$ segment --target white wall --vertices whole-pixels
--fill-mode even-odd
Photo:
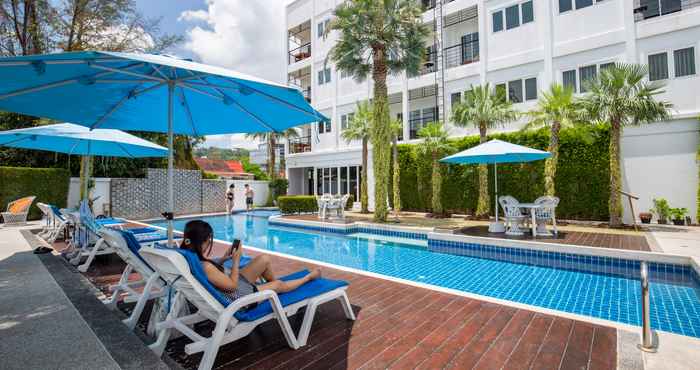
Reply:
[[[653,205],[652,198],[664,198],[668,200],[671,207],[688,208],[689,214],[696,222],[698,178],[698,164],[695,160],[699,142],[698,121],[694,119],[688,119],[637,127],[625,128],[621,143],[623,190],[641,198],[634,205],[637,219],[639,212],[647,212]],[[631,214],[627,200],[623,196],[624,222],[631,223]]]
[[[93,204],[93,209],[96,215],[100,215],[104,214],[103,209],[105,204],[110,204],[110,178],[94,178],[95,186],[90,195],[92,198],[100,196]],[[67,208],[76,208],[79,206],[80,198],[80,178],[71,178],[69,188],[67,204]]]
[[[245,184],[249,184],[254,192],[254,206],[264,206],[267,202],[269,190],[268,181],[248,180],[227,180],[226,183],[227,189],[232,183],[235,186],[234,209],[243,209],[246,207],[245,202]],[[225,199],[225,194],[221,194],[222,199]]]

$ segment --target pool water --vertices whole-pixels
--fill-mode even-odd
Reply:
[[[640,295],[640,283],[635,274],[587,272],[583,269],[556,268],[541,264],[516,263],[511,260],[500,260],[492,255],[470,256],[431,252],[427,249],[425,240],[408,240],[364,234],[348,235],[314,232],[268,225],[267,217],[238,214],[229,216],[214,216],[202,218],[213,226],[216,239],[231,241],[235,238],[243,240],[244,245],[337,265],[505,300],[635,325],[641,324]],[[684,272],[662,279],[652,280],[650,286],[652,328],[700,338],[700,284],[695,273]],[[175,220],[175,229],[182,231],[188,219]],[[154,224],[158,226],[165,226],[164,222]]]

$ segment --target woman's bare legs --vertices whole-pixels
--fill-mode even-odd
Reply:
[[[302,278],[287,281],[279,280],[272,281],[264,284],[257,285],[258,291],[268,290],[272,290],[278,293],[282,293],[294,290],[300,286],[304,284],[321,276],[321,273],[319,269],[314,269],[308,274]]]
[[[240,274],[244,276],[249,282],[253,283],[258,280],[262,276],[267,282],[273,281],[277,279],[271,268],[271,263],[270,258],[266,255],[259,255],[254,257],[252,261],[242,269],[240,270]]]

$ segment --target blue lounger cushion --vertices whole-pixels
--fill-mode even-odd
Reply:
[[[95,223],[102,226],[118,224],[122,224],[127,223],[122,219],[107,217],[109,218],[105,218],[95,219]]]
[[[303,285],[295,290],[285,293],[277,294],[282,306],[287,306],[322,294],[336,289],[348,285],[347,281],[333,280],[322,278],[318,278]],[[176,249],[186,260],[192,274],[213,297],[225,307],[232,303],[230,299],[210,283],[206,275],[199,259],[195,253],[184,249]],[[248,310],[235,312],[234,316],[240,321],[253,321],[265,316],[273,312],[269,301],[264,301],[253,308]],[[286,281],[300,278],[308,274],[309,270],[303,270],[280,278]]]
[[[160,229],[158,229],[150,227],[140,227],[138,228],[132,228],[126,229],[130,232],[134,234],[153,233],[154,233],[160,232]]]

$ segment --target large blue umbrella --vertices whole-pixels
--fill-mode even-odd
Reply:
[[[309,105],[299,90],[226,69],[161,55],[90,51],[15,57],[0,59],[0,109],[31,115],[72,122],[92,128],[108,128],[168,133],[168,147],[171,153],[168,158],[168,219],[172,219],[173,201],[172,174],[172,143],[173,133],[196,136],[233,133],[280,132],[291,127],[327,119]],[[172,236],[172,222],[169,222],[169,236]]]
[[[119,130],[109,129],[98,129],[92,130],[83,126],[67,123],[48,125],[4,131],[0,132],[0,146],[49,151],[63,153],[71,155],[125,157],[133,158],[150,157],[166,157],[168,152],[166,148]]]
[[[456,164],[494,164],[495,190],[495,222],[490,225],[489,231],[494,232],[501,232],[505,231],[503,224],[499,223],[498,209],[497,163],[515,163],[535,161],[547,158],[552,155],[548,152],[534,149],[494,139],[487,142],[441,159],[441,162]]]

